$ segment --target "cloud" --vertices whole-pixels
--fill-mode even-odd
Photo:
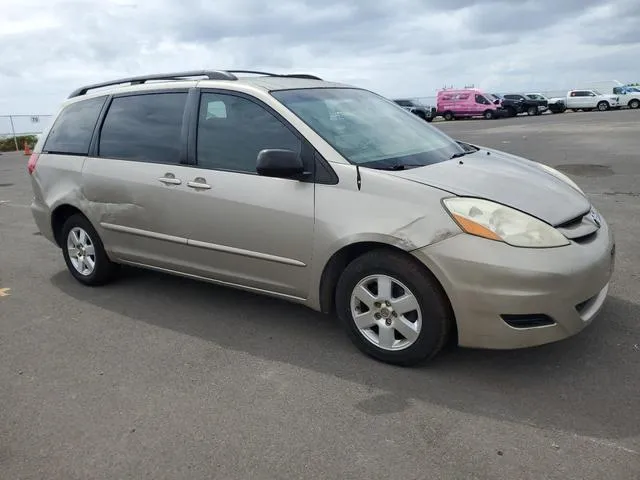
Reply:
[[[635,64],[640,52],[640,11],[635,0],[531,0],[514,2],[506,0],[339,0],[280,0],[268,3],[262,0],[78,0],[23,0],[5,5],[0,20],[1,63],[0,72],[0,114],[54,112],[60,102],[77,86],[111,78],[148,73],[205,68],[235,68],[316,73],[328,79],[351,83],[391,96],[429,97],[444,85],[472,84],[494,91],[567,89],[587,80],[640,81]]]

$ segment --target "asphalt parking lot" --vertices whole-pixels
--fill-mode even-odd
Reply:
[[[550,115],[499,120],[464,120],[432,124],[456,138],[522,155],[564,170],[582,186],[612,226],[617,239],[617,264],[610,296],[599,319],[579,335],[563,342],[534,349],[507,352],[454,349],[421,368],[405,369],[380,364],[358,353],[333,319],[280,301],[159,274],[130,270],[116,283],[95,290],[80,286],[66,271],[61,253],[38,234],[29,210],[31,192],[23,155],[0,154],[0,478],[7,479],[313,479],[627,479],[640,477],[640,155],[640,112],[620,111]]]

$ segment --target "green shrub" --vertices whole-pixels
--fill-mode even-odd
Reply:
[[[30,148],[34,148],[37,141],[37,136],[33,135],[17,135],[17,141],[20,151],[23,151],[25,140]],[[14,137],[10,136],[8,137],[0,138],[0,152],[10,152],[16,150],[15,145]]]

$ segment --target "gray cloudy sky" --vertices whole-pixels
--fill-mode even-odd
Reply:
[[[389,96],[431,97],[443,84],[461,86],[468,83],[495,91],[531,89],[544,90],[575,87],[579,82],[616,79],[625,82],[640,82],[640,0],[201,0],[22,0],[3,3],[0,21],[0,113],[51,113],[74,88],[83,84],[132,74],[206,68],[242,68],[315,73],[325,78],[359,85]]]

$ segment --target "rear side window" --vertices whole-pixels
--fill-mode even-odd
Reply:
[[[45,152],[76,155],[87,155],[95,126],[107,96],[103,96],[74,103],[66,107],[61,113],[55,121],[45,143],[43,150]]]
[[[181,136],[183,117],[187,96],[187,92],[181,93],[159,93],[119,97],[114,98],[110,106],[101,130],[99,146],[99,157],[157,163],[177,164],[180,162]]]

